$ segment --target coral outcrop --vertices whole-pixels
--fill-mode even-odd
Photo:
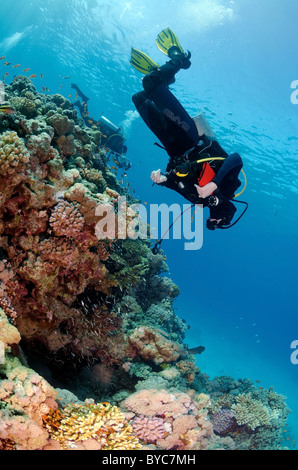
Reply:
[[[162,251],[155,255],[151,252],[150,241],[137,238],[138,216],[124,170],[127,166],[101,146],[101,132],[99,128],[87,128],[78,116],[71,102],[60,94],[39,94],[29,78],[18,76],[5,89],[6,101],[17,110],[15,114],[0,115],[0,420],[0,449],[106,449],[137,450],[141,448],[191,450],[216,449],[257,449],[280,448],[278,443],[289,412],[283,397],[272,390],[259,390],[248,380],[238,381],[225,377],[210,379],[199,370],[184,341],[188,325],[174,313],[174,303],[180,290],[167,275],[168,268],[165,255]],[[64,395],[62,400],[57,399],[57,390]]]
[[[158,449],[193,450],[200,450],[207,449],[213,436],[213,431],[211,422],[207,418],[210,397],[201,393],[192,397],[186,393],[170,393],[165,390],[142,390],[128,397],[122,404],[124,409],[133,413],[133,428],[136,432],[140,440],[145,442],[155,442]]]

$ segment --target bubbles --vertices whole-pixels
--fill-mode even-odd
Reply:
[[[199,2],[196,0],[189,0],[185,2],[181,2],[182,14],[184,28],[186,23],[190,31],[204,31],[219,24],[232,20],[234,17],[233,2],[227,2],[228,6],[223,5],[219,0],[203,0]]]
[[[130,111],[126,111],[124,120],[121,124],[121,128],[123,129],[124,134],[126,138],[129,136],[131,129],[132,123],[139,117],[139,113],[136,111],[128,110]]]

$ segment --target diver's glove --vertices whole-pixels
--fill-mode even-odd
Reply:
[[[154,170],[151,174],[151,178],[154,184],[162,184],[166,182],[167,181],[167,177],[162,173],[161,172],[160,168],[159,170],[155,171]]]
[[[185,52],[181,52],[181,50],[177,47],[178,46],[172,45],[168,51],[168,55],[170,59],[178,63],[180,68],[185,70],[190,68],[191,64],[190,60],[191,56],[191,52],[189,51]]]

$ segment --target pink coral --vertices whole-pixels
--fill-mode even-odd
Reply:
[[[53,229],[54,234],[57,236],[62,236],[74,238],[81,233],[85,223],[84,219],[77,206],[77,204],[62,200],[57,204],[52,213],[50,220],[50,224]]]
[[[133,421],[133,430],[136,436],[142,441],[146,443],[155,443],[159,439],[163,439],[166,435],[166,431],[164,425],[164,419],[156,417],[151,418],[141,415],[143,416],[136,417]]]
[[[130,396],[122,403],[124,409],[135,414],[134,422],[141,423],[146,416],[149,422],[157,418],[162,418],[165,435],[156,440],[156,444],[159,449],[198,450],[207,449],[209,444],[210,439],[214,437],[212,424],[207,418],[208,412],[206,408],[209,404],[209,396],[202,394],[196,395],[192,397],[186,393],[170,393],[165,390],[142,390]],[[136,419],[141,417],[141,421]]]

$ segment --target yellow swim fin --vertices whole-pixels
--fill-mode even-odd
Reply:
[[[184,54],[184,51],[180,44],[177,36],[170,28],[166,28],[159,34],[156,40],[156,44],[159,50],[165,54],[168,55],[169,50],[172,46],[176,46],[176,48],[178,48],[180,52]]]
[[[132,48],[131,53],[131,58],[130,62],[133,67],[137,70],[145,75],[146,75],[152,70],[160,66],[154,61],[146,54],[144,52],[137,50],[139,49]]]

